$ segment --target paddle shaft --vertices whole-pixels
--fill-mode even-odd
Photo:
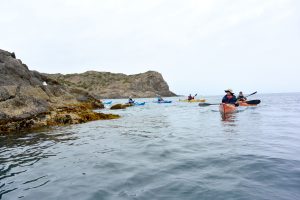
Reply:
[[[205,106],[218,105],[219,105],[219,103],[217,104],[204,103],[200,103],[197,105],[204,107]]]
[[[257,91],[254,92],[244,97],[248,97],[253,95],[257,93]]]

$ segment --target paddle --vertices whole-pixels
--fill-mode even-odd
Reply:
[[[199,103],[198,105],[202,107],[213,105],[219,105],[221,103],[216,103],[212,104],[208,103]]]
[[[253,95],[257,93],[257,91],[254,92],[244,97],[248,97]]]

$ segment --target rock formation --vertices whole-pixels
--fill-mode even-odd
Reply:
[[[123,109],[124,109],[128,107],[129,107],[133,106],[129,104],[116,104],[112,106],[111,107],[110,109],[112,110]]]
[[[92,95],[85,91],[79,88],[70,88],[36,71],[30,71],[26,65],[22,63],[22,61],[16,58],[15,54],[0,49],[0,132],[6,132],[17,131],[42,127],[52,125],[68,124],[81,123],[93,120],[113,118],[118,118],[118,115],[107,115],[93,112],[92,109],[99,108],[104,108],[103,104]]]
[[[92,71],[88,71],[80,74],[69,74],[65,75],[59,74],[44,74],[48,77],[54,79],[58,82],[67,86],[83,89],[87,91],[95,96],[99,98],[127,98],[130,96],[137,98],[138,97],[154,97],[158,94],[162,96],[175,96],[175,94],[169,90],[169,86],[164,80],[161,74],[154,71],[150,71],[143,73],[132,75],[127,75],[118,73],[100,72]]]

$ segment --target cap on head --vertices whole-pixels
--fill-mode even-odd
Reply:
[[[227,92],[231,92],[229,93],[234,94],[232,89],[228,89],[224,91]]]

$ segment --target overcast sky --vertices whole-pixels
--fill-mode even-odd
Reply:
[[[205,95],[212,94],[223,94],[223,89],[230,88],[236,91],[243,90],[246,94],[257,90],[262,93],[271,92],[300,92],[300,0],[294,0],[120,0],[0,0],[0,48],[6,50],[15,52],[17,56],[33,70],[50,73],[78,73],[90,70],[116,72],[130,74],[154,70],[162,73],[171,90],[178,94],[196,93]]]

